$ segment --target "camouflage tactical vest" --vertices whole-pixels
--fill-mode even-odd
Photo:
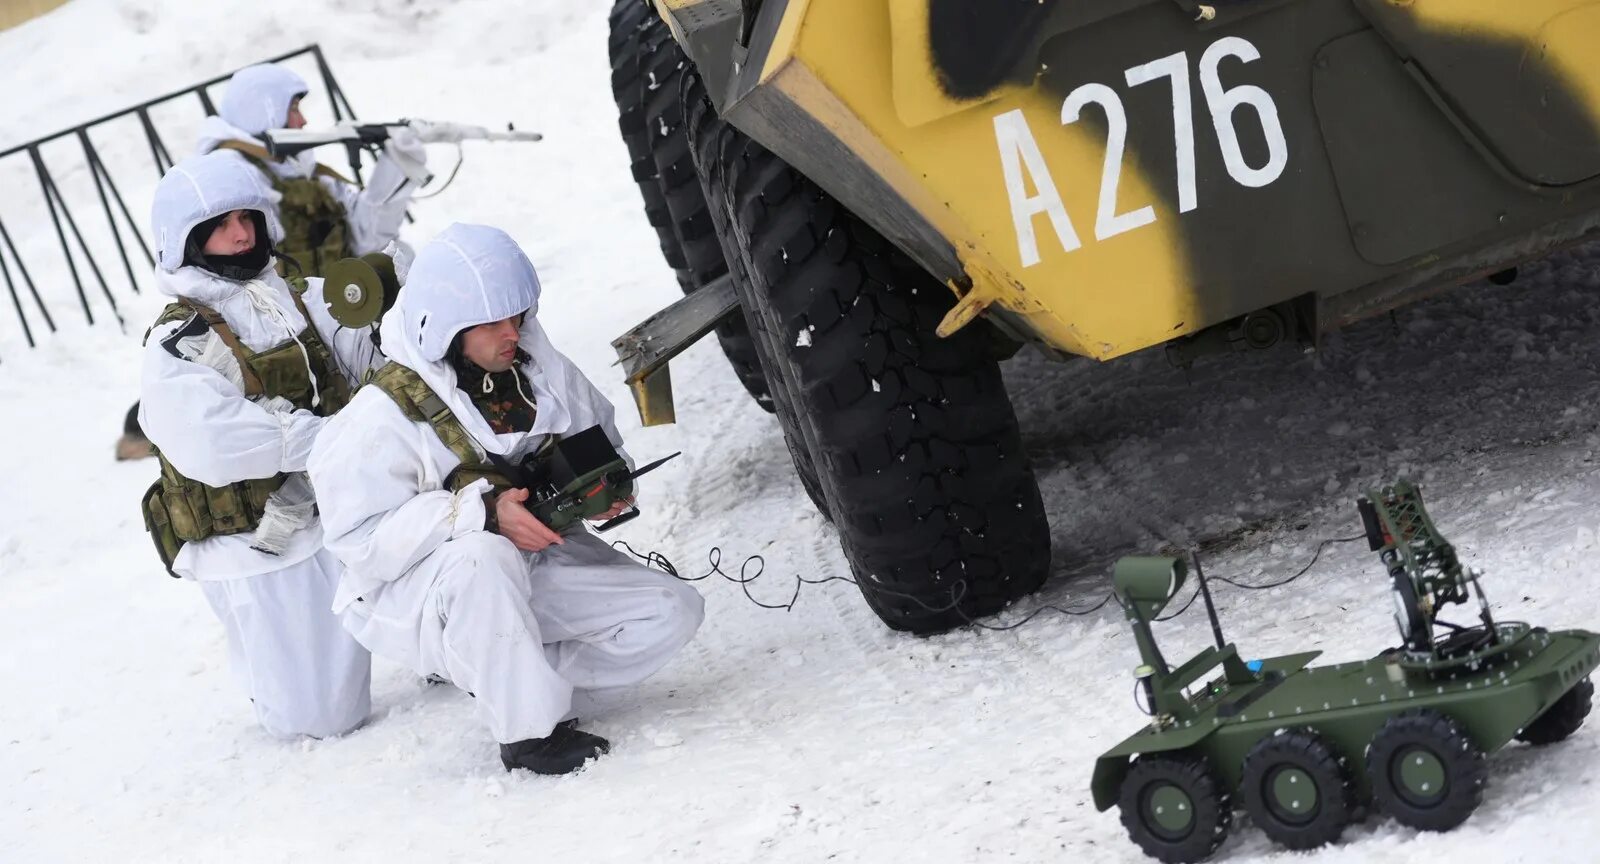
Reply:
[[[298,407],[328,417],[349,402],[350,389],[327,346],[321,340],[300,295],[305,289],[303,280],[291,282],[291,296],[308,325],[297,335],[306,352],[306,357],[293,339],[257,353],[244,346],[217,312],[195,303],[181,300],[166,307],[151,329],[169,322],[189,321],[193,327],[208,326],[232,351],[240,365],[247,397],[280,396]],[[251,532],[258,526],[268,498],[285,481],[285,475],[246,480],[215,488],[183,476],[156,448],[161,475],[141,500],[145,524],[169,573],[182,544],[212,537]],[[312,406],[312,387],[305,356],[316,376],[318,405]]]
[[[348,183],[339,173],[324,165],[318,164],[312,178],[282,178],[269,167],[270,157],[265,149],[246,142],[224,141],[217,147],[238,152],[262,171],[282,198],[279,207],[279,217],[285,236],[275,249],[280,253],[278,270],[282,276],[321,277],[325,266],[351,255],[346,211],[334,194],[317,179],[324,176]]]
[[[444,481],[451,492],[458,492],[479,478],[486,478],[496,494],[515,486],[502,473],[480,455],[471,438],[446,404],[413,369],[391,361],[376,372],[369,382],[389,395],[405,416],[413,422],[427,422],[446,446],[461,462]]]

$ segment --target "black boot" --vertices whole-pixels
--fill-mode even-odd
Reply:
[[[571,773],[582,767],[587,760],[609,752],[609,742],[602,737],[576,729],[574,721],[566,721],[557,725],[547,737],[500,745],[501,760],[507,771],[522,768],[539,774],[554,775]]]

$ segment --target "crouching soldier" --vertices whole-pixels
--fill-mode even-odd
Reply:
[[[312,491],[304,473],[306,460],[328,417],[348,401],[354,382],[383,360],[365,331],[340,330],[326,311],[320,278],[289,285],[274,270],[273,244],[281,237],[270,188],[253,167],[230,156],[213,154],[182,161],[164,176],[155,192],[151,227],[160,252],[156,278],[159,289],[174,299],[145,337],[140,423],[156,447],[162,475],[144,499],[145,520],[172,575],[197,580],[227,635],[232,662],[263,728],[279,737],[336,735],[354,729],[369,713],[370,656],[343,628],[331,609],[339,572],[338,561],[323,548]]]
[[[547,338],[536,317],[540,286],[534,268],[511,237],[494,228],[457,224],[420,249],[397,300],[382,322],[382,343],[390,361],[319,436],[309,464],[329,547],[347,565],[334,605],[363,646],[423,673],[441,675],[475,696],[478,713],[498,743],[505,768],[562,775],[610,749],[605,739],[576,729],[572,708],[574,693],[635,684],[658,670],[690,640],[702,620],[702,599],[689,585],[638,564],[577,524],[561,535],[550,530],[524,507],[529,491],[512,487],[494,465],[525,462],[551,440],[598,425],[620,447],[611,405]],[[596,520],[618,516],[624,502]]]

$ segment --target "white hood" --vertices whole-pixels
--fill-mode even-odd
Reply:
[[[578,370],[552,345],[536,318],[541,284],[531,263],[509,234],[492,227],[456,223],[424,246],[417,254],[393,308],[386,314],[381,330],[383,350],[390,359],[417,372],[443,400],[481,448],[500,455],[523,451],[526,438],[571,433],[598,422],[604,425],[615,443],[620,444],[611,422],[609,405],[589,405],[599,399]],[[525,312],[518,345],[533,358],[522,367],[533,385],[537,410],[534,428],[528,433],[496,434],[458,385],[455,370],[443,359],[454,336],[468,328],[509,318]]]
[[[212,153],[187,159],[172,167],[157,185],[153,198],[150,227],[158,253],[158,270],[172,273],[182,266],[185,242],[195,225],[232,210],[247,209],[263,213],[268,229],[268,239],[275,244],[282,242],[284,233],[277,214],[280,195],[270,188],[261,173],[245,162],[224,153]]]
[[[219,115],[212,115],[203,120],[195,154],[201,155],[215,151],[223,142],[236,141],[252,144],[265,149],[265,141],[233,125]],[[281,160],[267,162],[268,167],[279,177],[288,179],[307,178],[312,176],[316,168],[315,151],[306,150]]]
[[[156,284],[159,291],[170,297],[192,301],[220,313],[244,345],[254,351],[264,351],[297,337],[309,322],[298,311],[288,286],[270,264],[253,281],[241,282],[224,279],[194,266],[183,267],[174,273],[157,272]]]
[[[287,122],[289,108],[296,97],[306,94],[309,88],[301,77],[287,68],[271,64],[258,64],[240,70],[233,75],[224,94],[217,107],[220,117],[230,125],[251,136],[258,136],[265,130],[283,128]]]
[[[407,336],[405,342],[419,361],[430,364],[442,360],[456,334],[471,327],[503,320],[527,311],[529,319],[536,315],[541,286],[532,264],[512,238],[500,229],[485,226],[455,223],[425,245],[416,256],[408,272],[405,291],[401,293],[387,321],[397,322]]]

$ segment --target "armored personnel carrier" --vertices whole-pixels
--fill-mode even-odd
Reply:
[[[1493,618],[1477,573],[1461,565],[1453,548],[1436,530],[1415,487],[1402,480],[1359,501],[1371,546],[1380,556],[1391,584],[1401,645],[1368,660],[1312,668],[1315,651],[1246,662],[1223,637],[1202,573],[1199,586],[1217,643],[1173,669],[1162,656],[1149,626],[1187,581],[1187,567],[1181,558],[1127,557],[1116,565],[1113,588],[1133,630],[1142,661],[1135,674],[1151,722],[1099,758],[1092,779],[1093,802],[1102,811],[1117,805],[1130,836],[1146,853],[1164,862],[1196,862],[1208,857],[1227,839],[1235,807],[1241,807],[1270,838],[1294,850],[1335,842],[1359,809],[1376,809],[1411,827],[1444,832],[1466,821],[1483,798],[1486,756],[1515,740],[1541,745],[1560,741],[1579,729],[1590,710],[1594,688],[1588,677],[1600,662],[1600,635],[1582,630],[1554,631]],[[1479,621],[1467,627],[1437,617],[1443,607],[1478,600]]]
[[[1595,235],[1600,211],[1600,6],[1586,0],[781,0],[614,0],[609,47],[620,129],[647,214],[688,298],[616,341],[646,424],[673,420],[668,359],[713,328],[748,391],[777,417],[804,488],[834,526],[868,603],[893,628],[932,633],[994,611],[1041,585],[1052,563],[1047,518],[997,363],[1026,343],[1054,357],[1106,361],[1159,345],[1180,365],[1208,353],[1316,346],[1324,332],[1489,274],[1506,281],[1519,263]]]

